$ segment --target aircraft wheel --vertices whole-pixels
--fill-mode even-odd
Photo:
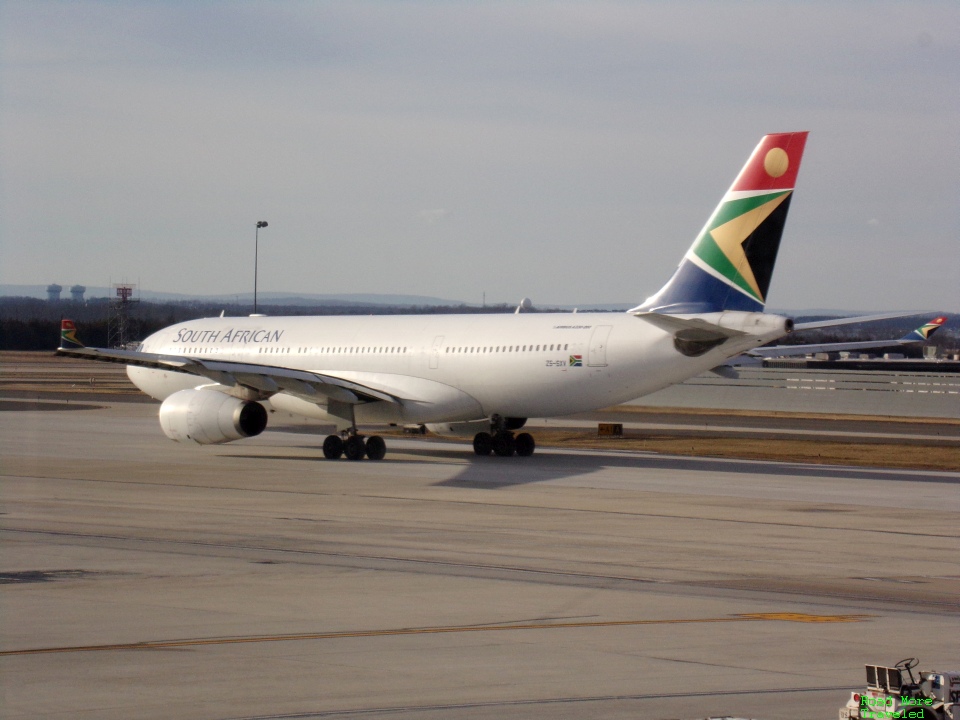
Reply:
[[[366,455],[371,460],[382,460],[385,456],[387,448],[383,439],[379,436],[370,436],[366,442]]]
[[[344,452],[348,460],[356,461],[363,459],[366,453],[366,449],[363,438],[357,435],[348,437],[344,444]]]
[[[499,432],[493,439],[493,450],[496,455],[502,457],[512,457],[516,450],[516,444],[512,433],[508,432]]]
[[[474,453],[479,456],[489,456],[493,450],[493,438],[488,432],[480,432],[475,435],[473,442]]]
[[[515,441],[516,454],[521,457],[529,457],[533,455],[535,450],[535,439],[528,433],[522,433],[516,436]]]
[[[341,438],[336,435],[330,435],[325,440],[323,444],[323,453],[326,459],[339,459],[342,455],[344,451],[344,444]]]

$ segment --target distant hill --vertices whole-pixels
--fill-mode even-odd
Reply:
[[[480,304],[427,296],[367,293],[337,294],[324,294],[273,292],[258,292],[258,303],[264,305],[303,306],[346,306],[435,307],[480,307]],[[253,293],[243,293],[208,295],[195,295],[144,290],[137,290],[134,297],[141,300],[157,302],[188,303],[195,302],[228,305],[252,305]],[[0,297],[25,297],[39,299],[47,299],[47,285],[32,285],[0,284]],[[534,302],[534,307],[549,307],[561,310],[600,311],[626,311],[636,303],[587,303],[576,305],[553,305]],[[86,286],[85,299],[112,298],[115,292],[113,288],[98,286]],[[70,300],[69,285],[63,285],[61,300]]]
[[[258,303],[290,305],[365,305],[416,306],[452,306],[466,304],[461,302],[427,296],[379,294],[324,294],[269,292],[258,292]],[[253,293],[244,293],[209,295],[195,295],[144,290],[137,290],[134,298],[162,302],[201,302],[235,304],[252,304]],[[47,299],[47,285],[28,285],[0,284],[0,296]],[[85,299],[98,298],[112,298],[115,293],[113,288],[86,285]],[[70,300],[69,285],[64,285],[60,299]]]
[[[276,292],[259,292],[258,303],[264,305],[303,306],[384,306],[404,308],[425,307],[463,307],[480,308],[480,304],[426,296],[366,293],[325,294]],[[138,290],[134,298],[156,302],[189,303],[194,302],[215,304],[227,306],[252,305],[253,294],[248,292],[231,294],[201,295]],[[830,317],[842,317],[878,313],[886,310],[854,311],[839,309],[814,309],[788,310],[768,308],[768,312],[804,319]],[[632,302],[620,303],[584,303],[576,305],[558,305],[537,302],[534,298],[534,308],[552,308],[569,311],[625,311],[637,304]],[[32,285],[0,284],[0,297],[25,297],[47,299],[46,285]],[[84,298],[113,298],[115,289],[99,286],[88,286]],[[60,299],[70,300],[69,285],[64,285]],[[918,315],[929,314],[933,316],[937,311],[919,311]],[[495,303],[491,304],[501,307],[504,303]],[[511,307],[516,303],[505,303]]]

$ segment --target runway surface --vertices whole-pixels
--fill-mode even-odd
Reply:
[[[532,459],[475,458],[467,445],[391,438],[385,462],[324,461],[317,436],[275,431],[231,445],[199,448],[174,444],[161,435],[154,405],[81,403],[41,411],[8,404],[0,413],[0,535],[3,545],[0,567],[0,715],[9,718],[503,718],[832,718],[864,679],[863,666],[919,656],[922,668],[957,669],[956,638],[960,629],[960,473],[869,469],[689,458],[630,452],[540,450]]]

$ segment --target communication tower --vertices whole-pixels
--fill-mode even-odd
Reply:
[[[132,298],[135,286],[130,284],[114,284],[114,297],[110,299],[108,315],[108,347],[116,349],[124,349],[131,343],[136,343],[140,333],[139,320],[136,316],[135,312],[140,300]]]

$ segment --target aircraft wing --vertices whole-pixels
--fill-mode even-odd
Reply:
[[[777,346],[759,347],[744,353],[753,357],[783,357],[820,352],[835,352],[853,350],[894,347],[919,343],[927,341],[948,319],[944,316],[938,316],[917,328],[901,338],[884,340],[841,342],[815,344],[781,345]],[[873,320],[882,319],[878,316],[873,316]]]
[[[81,347],[75,348],[60,348],[56,351],[57,355],[157,369],[194,375],[228,387],[241,386],[268,394],[283,392],[314,402],[323,397],[350,404],[357,404],[378,401],[400,404],[404,399],[392,393],[325,373],[317,373],[274,366],[131,351]]]
[[[784,345],[755,348],[744,354],[755,357],[784,357],[821,352],[835,352],[851,350],[871,349],[893,347],[919,341],[904,341],[897,338],[883,341],[865,341],[812,344]]]
[[[892,319],[922,315],[924,313],[908,312],[893,312],[862,316],[858,316],[842,318],[832,318],[824,320],[814,321],[799,323],[795,323],[794,328],[795,332],[814,329],[875,321],[888,319]]]

